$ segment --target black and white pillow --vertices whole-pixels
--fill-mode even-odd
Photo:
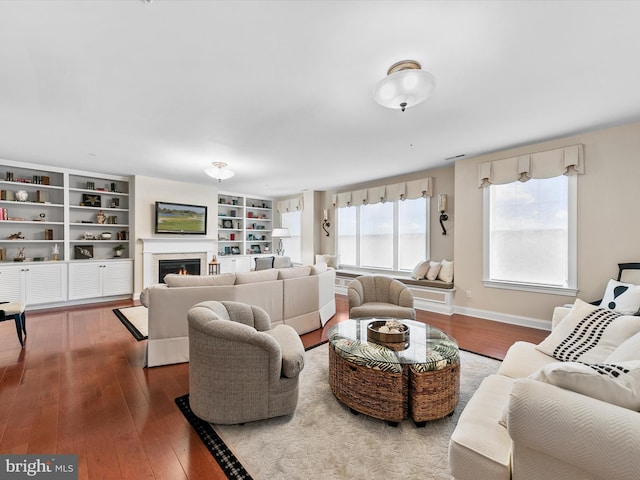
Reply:
[[[605,293],[599,307],[610,309],[620,313],[630,315],[637,315],[640,311],[640,285],[624,283],[611,279],[608,283]]]
[[[640,331],[640,316],[622,315],[614,311],[598,307],[577,299],[568,315],[558,324],[547,338],[537,345],[536,349],[563,362],[569,362],[602,363],[622,343]]]

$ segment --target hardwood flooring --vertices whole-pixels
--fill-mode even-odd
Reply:
[[[133,305],[131,301],[27,312],[27,338],[24,350],[19,347],[14,321],[0,322],[0,452],[23,454],[69,453],[79,454],[79,479],[227,479],[219,467],[175,405],[174,399],[188,392],[188,363],[146,369],[142,367],[145,341],[137,342],[112,313],[112,308]],[[516,340],[540,341],[548,332],[456,315],[451,317],[419,311],[418,319],[434,325],[454,337],[462,348],[501,359],[510,345]],[[326,340],[326,331],[331,325],[348,317],[346,297],[337,296],[338,312],[324,330],[303,335],[303,343],[307,346]]]

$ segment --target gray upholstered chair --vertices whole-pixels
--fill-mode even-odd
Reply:
[[[206,301],[197,304],[188,311],[190,361],[189,372],[190,406],[195,415],[208,422],[222,424],[235,424],[291,414],[296,410],[298,397],[298,377],[304,366],[304,347],[296,331],[291,326],[277,325],[272,330],[269,315],[261,308],[237,302]]]
[[[376,317],[381,318],[386,317],[410,319],[415,319],[414,298],[409,288],[397,279],[381,275],[369,275],[358,277],[351,281],[348,288],[349,314],[350,318]]]

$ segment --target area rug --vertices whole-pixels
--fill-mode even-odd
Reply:
[[[452,416],[430,422],[423,428],[416,427],[412,420],[405,420],[396,427],[364,415],[355,415],[334,397],[328,385],[328,344],[306,351],[305,366],[300,379],[300,395],[295,415],[237,425],[212,425],[197,418],[189,409],[188,395],[177,398],[176,403],[230,479],[287,480],[295,478],[348,480],[403,479],[451,480],[448,465],[448,443],[459,416],[467,402],[482,380],[488,375],[496,372],[501,362],[461,350],[461,391],[459,404]]]
[[[134,337],[139,341],[143,340],[148,338],[148,309],[143,306],[135,306],[131,307],[126,307],[113,309],[113,312]]]

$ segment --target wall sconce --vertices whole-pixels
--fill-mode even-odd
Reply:
[[[330,229],[330,223],[328,220],[328,211],[327,209],[323,209],[323,218],[322,227],[325,232],[326,236],[330,236],[328,229],[329,227]]]
[[[443,222],[448,220],[448,215],[445,213],[447,209],[447,194],[438,194],[438,211],[440,212],[440,216],[439,220],[442,230],[442,235],[447,235],[446,229]]]

